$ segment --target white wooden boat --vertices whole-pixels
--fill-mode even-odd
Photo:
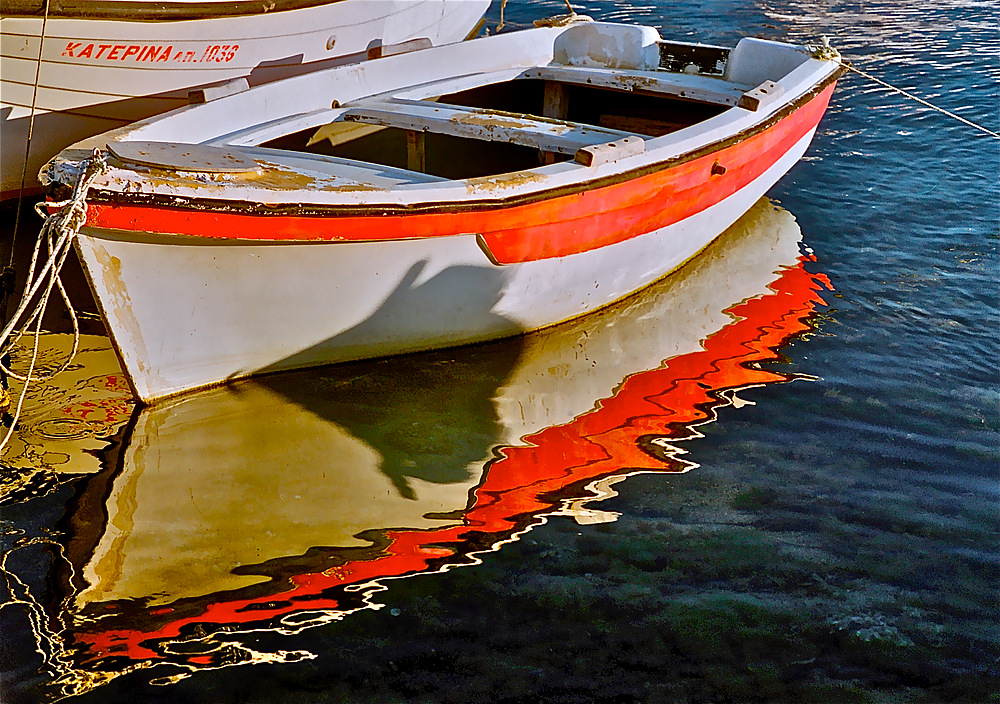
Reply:
[[[363,59],[370,53],[391,53],[411,43],[436,45],[465,39],[482,19],[490,0],[272,0],[267,3],[217,0],[4,0],[0,28],[0,91],[2,95],[2,155],[0,174],[0,198],[15,197],[20,189],[29,127],[34,112],[31,151],[26,162],[26,190],[40,190],[36,178],[39,168],[59,150],[79,140],[186,104],[192,91],[198,96],[220,90],[219,83],[239,79],[253,85],[330,65]]]
[[[576,22],[472,40],[290,78],[161,116],[94,138],[62,152],[41,175],[57,198],[72,185],[90,148],[108,149],[110,166],[93,180],[77,250],[135,394],[144,401],[263,372],[477,342],[545,327],[595,310],[657,280],[698,253],[763,195],[806,151],[843,67],[832,52],[749,38],[729,49],[664,42],[652,27]]]
[[[211,667],[226,651],[204,641],[207,631],[221,629],[229,646],[236,631],[306,628],[367,606],[379,580],[475,563],[470,554],[498,549],[548,516],[564,515],[583,523],[613,520],[617,514],[592,508],[594,502],[615,494],[610,485],[637,471],[679,472],[689,467],[672,445],[712,418],[716,407],[738,402],[733,390],[788,380],[760,366],[791,338],[806,331],[826,280],[805,269],[799,229],[792,215],[763,199],[701,256],[672,277],[596,314],[522,339],[475,348],[249,380],[139,409],[120,438],[114,457],[82,485],[63,525],[69,569],[57,581],[70,648],[96,668],[128,669],[136,660]],[[170,647],[171,640],[200,640],[204,648]]]

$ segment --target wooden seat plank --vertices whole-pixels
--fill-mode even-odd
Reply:
[[[507,142],[551,152],[574,154],[580,148],[619,140],[626,137],[639,137],[631,133],[589,125],[528,115],[424,101],[380,98],[363,100],[345,107],[344,120],[394,127],[408,130],[429,132],[482,140]]]
[[[706,76],[668,72],[633,71],[629,70],[554,65],[525,70],[519,78],[538,79],[555,82],[654,94],[720,105],[736,106],[749,87]]]

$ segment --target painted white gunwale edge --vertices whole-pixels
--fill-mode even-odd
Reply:
[[[467,77],[469,85],[507,79],[551,62],[553,43],[565,29],[541,28],[443,46],[415,54],[395,56],[280,81],[201,105],[187,107],[104,135],[100,139],[168,141],[239,146],[268,136],[267,126],[282,134],[323,125],[349,109],[317,105],[316,94],[327,98],[340,92],[346,103],[377,96],[435,97],[442,84]],[[385,206],[440,205],[470,201],[501,204],[508,200],[627,172],[644,165],[676,159],[766,122],[778,111],[808,93],[838,69],[836,62],[809,58],[778,81],[784,92],[781,98],[755,112],[735,107],[700,123],[659,138],[647,139],[645,153],[590,168],[569,161],[522,171],[540,178],[500,188],[496,185],[504,176],[400,185],[388,190],[322,190],[317,187],[281,190],[259,187],[236,178],[212,183],[193,179],[190,186],[180,179],[150,182],[145,174],[118,167],[94,181],[94,189],[112,193],[136,193],[193,200],[206,199],[244,203],[374,207]],[[421,69],[437,68],[434,78],[417,85],[408,84],[399,74],[413,72],[415,59]],[[290,115],[282,107],[294,99],[303,103],[302,95],[315,96],[306,110]],[[509,61],[490,58],[504,53],[506,43],[525,57],[512,67]],[[470,60],[489,64],[472,73],[455,75],[449,67],[469,65]],[[223,133],[208,126],[227,124],[236,128]],[[499,46],[486,48],[482,42],[496,42]],[[507,65],[496,69],[496,61]]]

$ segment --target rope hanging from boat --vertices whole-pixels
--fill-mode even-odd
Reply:
[[[95,178],[107,170],[106,154],[95,149],[94,155],[82,160],[71,198],[64,201],[37,203],[34,208],[45,220],[36,242],[27,274],[24,292],[16,310],[0,334],[0,358],[5,362],[18,341],[27,333],[33,332],[32,351],[28,370],[24,376],[11,371],[6,364],[0,362],[0,372],[24,383],[14,412],[10,413],[11,400],[8,393],[5,398],[8,408],[0,408],[4,416],[4,424],[10,427],[0,444],[0,452],[6,446],[16,426],[30,383],[49,379],[66,370],[72,362],[79,348],[80,336],[79,322],[74,308],[60,277],[60,273],[80,229],[86,222],[87,208],[86,198],[91,184]],[[71,352],[59,367],[43,376],[35,374],[43,320],[53,289],[58,289],[73,325],[74,340]],[[48,246],[44,264],[39,268],[43,241]],[[44,209],[56,210],[47,214]]]
[[[997,139],[1000,139],[1000,134],[947,110],[939,107],[915,95],[888,83],[857,68],[847,63],[842,61],[841,65],[847,69],[856,73],[882,86],[890,89],[900,94],[925,106],[974,128]]]

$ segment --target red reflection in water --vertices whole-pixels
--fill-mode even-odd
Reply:
[[[160,607],[139,614],[148,627],[103,629],[101,620],[83,626],[72,635],[84,661],[94,664],[107,658],[172,662],[193,666],[213,665],[214,654],[164,654],[162,645],[191,633],[196,625],[206,631],[235,626],[239,631],[254,623],[265,629],[278,618],[301,612],[346,611],[347,589],[354,587],[362,594],[378,580],[437,571],[449,565],[469,563],[471,553],[492,549],[538,522],[566,498],[591,495],[584,487],[595,480],[638,471],[679,472],[687,468],[684,462],[645,451],[643,438],[679,439],[691,435],[691,427],[712,419],[715,408],[728,402],[718,396],[724,390],[787,381],[789,377],[758,368],[759,363],[777,358],[776,351],[795,336],[811,329],[807,319],[823,301],[818,292],[830,286],[826,277],[805,271],[804,261],[782,271],[770,286],[771,292],[727,309],[737,320],[704,340],[702,350],[668,359],[661,367],[627,376],[613,396],[600,401],[595,409],[564,425],[552,426],[525,438],[527,445],[504,448],[474,492],[471,506],[450,526],[442,529],[384,531],[384,546],[378,553],[319,572],[291,576],[284,591],[257,598],[233,598],[238,592],[198,599],[199,609]]]

